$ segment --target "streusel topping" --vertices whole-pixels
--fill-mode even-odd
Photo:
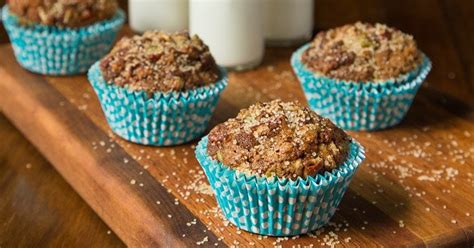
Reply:
[[[96,22],[110,18],[115,14],[118,8],[117,0],[10,0],[8,4],[10,11],[20,17],[20,21],[25,24],[36,23],[53,26],[66,27],[80,27],[92,24]]]
[[[401,76],[413,70],[420,65],[422,57],[412,36],[395,29],[382,24],[371,24],[358,22],[356,23],[343,26],[318,33],[308,49],[304,53],[302,57],[303,63],[311,70],[324,76],[349,81],[384,81]]]
[[[276,176],[283,178],[292,178],[314,176],[318,173],[332,170],[342,164],[347,158],[351,139],[344,131],[337,127],[328,119],[321,117],[308,108],[302,106],[296,102],[284,102],[280,100],[275,100],[267,103],[258,103],[240,111],[236,118],[230,119],[212,129],[208,136],[207,152],[212,158],[221,162],[226,166],[245,172],[269,177]]]
[[[191,37],[187,32],[182,32],[170,34],[165,32],[149,31],[140,36],[134,36],[130,38],[122,38],[108,55],[101,60],[100,66],[104,77],[107,81],[123,87],[127,87],[134,90],[143,90],[151,93],[156,92],[183,91],[215,83],[219,78],[219,70],[208,48],[199,37],[195,35]]]

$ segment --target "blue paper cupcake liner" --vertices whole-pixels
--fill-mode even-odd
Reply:
[[[206,129],[219,99],[220,94],[227,85],[227,75],[224,69],[220,68],[221,79],[214,84],[183,92],[155,93],[151,96],[144,91],[136,91],[121,87],[106,82],[102,75],[98,61],[89,69],[88,78],[98,97],[109,125],[113,132],[125,139],[139,144],[161,146],[176,145],[188,142],[201,136]]]
[[[225,216],[231,223],[244,230],[262,235],[279,236],[288,236],[304,234],[315,230],[327,224],[335,212],[356,170],[365,157],[363,147],[355,141],[351,142],[349,155],[345,163],[331,172],[325,172],[314,177],[300,178],[296,180],[261,177],[254,175],[249,175],[230,168],[208,156],[207,148],[208,139],[206,135],[199,143],[196,149],[196,157],[203,168],[216,197],[217,201]]]
[[[306,68],[301,59],[302,54],[310,45],[305,45],[294,52],[291,58],[291,65],[301,84],[310,108],[319,114],[330,119],[337,125],[344,129],[353,130],[375,130],[382,129],[396,125],[402,121],[409,109],[418,90],[431,69],[431,63],[427,56],[422,54],[423,59],[421,65],[411,72],[398,78],[384,82],[349,82],[330,78],[318,75]]]
[[[82,73],[87,71],[93,63],[94,63],[109,51],[117,35],[125,20],[125,14],[122,10],[118,10],[116,14],[110,19],[98,22],[91,25],[79,28],[63,28],[38,24],[30,25],[20,25],[18,17],[10,12],[7,5],[2,10],[2,16],[3,22],[13,47],[16,58],[20,65],[26,69],[33,72],[48,75],[69,75]]]

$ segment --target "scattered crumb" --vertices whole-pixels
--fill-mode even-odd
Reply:
[[[401,228],[405,227],[405,225],[403,221],[404,220],[399,220],[399,227]]]
[[[393,206],[400,210],[408,205],[409,200],[423,199],[430,200],[433,205],[423,206],[427,215],[436,213],[440,208],[447,209],[447,205],[443,205],[439,196],[443,195],[443,202],[449,202],[451,193],[460,187],[457,181],[462,180],[474,188],[474,173],[463,171],[463,167],[458,167],[457,164],[470,163],[474,154],[474,148],[466,148],[466,142],[451,135],[429,142],[422,140],[422,136],[431,135],[435,136],[435,131],[440,128],[433,126],[420,127],[418,135],[405,136],[386,138],[385,140],[377,139],[378,134],[354,134],[354,138],[363,141],[369,138],[388,148],[377,150],[368,149],[367,158],[377,157],[366,162],[366,171],[369,179],[362,184],[355,184],[356,189],[367,188],[371,190],[364,197],[371,203],[386,206]],[[245,232],[237,229],[226,219],[214,199],[213,192],[204,173],[195,161],[193,152],[195,145],[191,147],[144,149],[132,149],[135,153],[131,157],[140,162],[145,170],[153,166],[153,173],[160,173],[160,159],[166,155],[168,159],[173,159],[174,166],[170,168],[165,175],[160,175],[160,183],[171,193],[175,196],[174,205],[187,204],[205,204],[208,208],[200,210],[199,214],[203,217],[202,222],[206,224],[208,229],[217,234],[219,241],[224,240],[223,233],[231,231],[238,235],[250,235]],[[369,224],[371,218],[356,224],[347,222],[335,223],[331,222],[325,227],[302,237],[306,239],[311,238],[313,243],[331,247],[339,247],[346,243],[354,242],[350,236],[351,228],[363,233],[374,227]],[[110,134],[114,138],[108,141],[98,141],[92,142],[92,147],[106,153],[112,153],[113,141],[126,149],[131,145]],[[405,202],[387,202],[383,195],[392,193],[393,185],[398,186],[407,194]],[[299,240],[300,236],[281,238],[277,238],[251,234],[255,240],[271,239],[276,247],[286,247],[285,242],[289,240]],[[251,246],[260,245],[253,242],[242,244],[237,240],[227,240],[235,247]],[[438,195],[432,190],[426,192],[422,190],[429,187],[436,188],[436,183],[445,183],[446,187],[440,188]],[[346,208],[366,218],[365,212],[370,213],[369,209],[360,208]],[[275,91],[282,86],[283,82],[271,87],[267,87],[267,97],[271,91]],[[467,137],[472,137],[471,131],[460,130],[459,135]],[[195,226],[198,220],[194,219],[185,223],[187,227]],[[202,241],[197,241],[195,245],[206,245],[209,239],[205,237]],[[139,183],[134,178],[129,183],[143,187],[143,183]],[[411,162],[417,159],[426,162],[426,166]],[[407,227],[403,220],[399,220],[397,225],[401,228]],[[459,218],[448,220],[453,224],[464,221]],[[124,158],[123,162],[128,163],[130,158]],[[470,213],[466,212],[464,218],[470,217]],[[358,200],[357,190],[353,197]],[[160,205],[161,201],[156,201],[156,205]],[[398,232],[392,229],[393,235]],[[173,218],[170,213],[167,218]],[[414,198],[408,200],[409,195]],[[207,245],[217,245],[213,243]]]
[[[83,111],[87,110],[88,106],[87,104],[82,104],[84,105],[79,105],[78,108],[80,111]]]
[[[205,236],[203,240],[196,242],[196,245],[200,246],[201,245],[206,244],[204,243],[208,242],[208,236]]]

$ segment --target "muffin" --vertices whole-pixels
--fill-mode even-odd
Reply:
[[[213,84],[219,79],[219,69],[208,48],[198,36],[191,36],[186,32],[179,32],[171,34],[155,31],[145,32],[142,36],[136,36],[129,38],[124,38],[119,41],[109,54],[104,57],[100,62],[100,68],[103,74],[105,80],[118,86],[127,88],[138,91],[145,91],[149,93],[160,92],[182,92]]]
[[[364,158],[364,152],[362,147],[328,119],[320,116],[308,108],[296,102],[284,102],[279,99],[269,102],[256,104],[240,111],[236,117],[214,127],[209,134],[200,141],[196,149],[196,156],[204,170],[215,193],[217,201],[227,219],[240,228],[252,232],[264,235],[282,236],[297,235],[310,232],[326,224],[333,215],[357,168]]]
[[[83,0],[71,1],[65,0],[49,1],[10,0],[9,5],[10,11],[14,14],[18,16],[20,23],[28,25],[37,23],[43,25],[63,27],[76,28],[85,26],[108,19],[115,15],[118,8],[118,4],[117,1],[111,0],[101,0],[97,1],[93,0]]]
[[[331,171],[346,160],[349,148],[350,140],[346,133],[337,127],[328,119],[319,116],[308,108],[304,108],[293,102],[283,102],[279,100],[266,103],[259,103],[241,111],[236,118],[231,119],[217,126],[209,133],[207,152],[214,159],[231,168],[244,172],[261,176],[295,179],[299,177],[315,176],[318,172]]]
[[[89,79],[99,99],[108,122],[114,132],[125,139],[137,143],[148,145],[175,145],[187,142],[200,136],[206,129],[221,93],[227,84],[227,78],[225,70],[217,66],[208,48],[198,36],[190,36],[187,32],[169,33],[154,31],[149,31],[142,35],[122,38],[116,45],[111,52],[91,67],[88,74]]]
[[[329,118],[342,128],[354,130],[373,130],[386,128],[398,124],[405,116],[418,90],[431,68],[431,62],[418,48],[416,42],[412,36],[382,24],[371,24],[358,22],[318,33],[312,42],[297,50],[292,56],[291,63],[296,74],[301,83],[310,107],[321,115]]]
[[[66,75],[82,73],[88,70],[90,66],[109,51],[119,30],[123,25],[125,18],[124,12],[118,8],[117,0],[102,0],[98,1],[88,0],[77,0],[73,1],[65,0],[11,0],[2,11],[2,18],[13,47],[18,62],[25,68],[33,72],[49,75]]]

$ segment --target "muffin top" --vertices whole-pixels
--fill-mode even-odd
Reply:
[[[183,91],[215,83],[219,78],[219,70],[208,48],[199,37],[195,35],[191,37],[187,32],[180,32],[171,34],[163,32],[153,31],[149,31],[140,36],[134,36],[130,38],[122,38],[107,56],[102,59],[100,63],[100,67],[105,80],[122,87],[127,87],[133,90],[143,90],[149,93],[158,92],[179,91]]]
[[[8,4],[10,11],[20,17],[20,22],[24,24],[39,23],[44,25],[75,28],[92,24],[96,22],[110,18],[115,14],[118,7],[117,0],[10,0]]]
[[[344,131],[337,127],[328,119],[321,117],[306,107],[301,106],[298,102],[284,102],[279,99],[264,103],[258,103],[240,111],[236,117],[214,127],[209,133],[207,151],[212,158],[231,168],[251,174],[270,177],[274,176],[293,179],[300,177],[314,176],[318,173],[335,169],[345,161],[348,155],[350,143],[350,137]]]
[[[421,62],[422,56],[418,49],[415,41],[412,36],[395,29],[382,24],[372,24],[357,22],[358,23],[346,25],[326,31],[318,33],[308,49],[302,54],[302,61],[309,69],[318,74],[332,78],[348,81],[370,81],[379,82],[397,78],[415,69]]]

